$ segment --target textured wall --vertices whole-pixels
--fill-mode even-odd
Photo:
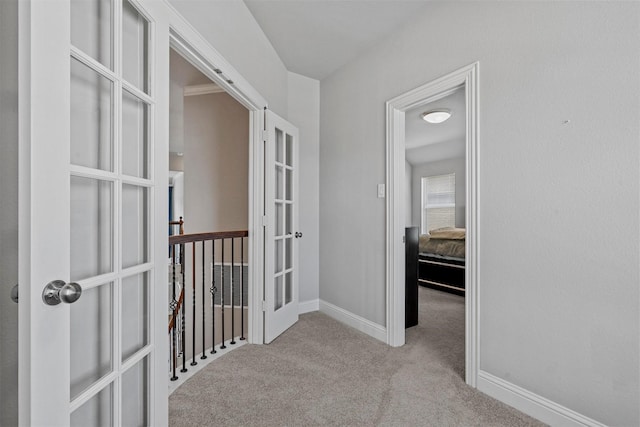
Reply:
[[[320,88],[319,81],[293,73],[289,73],[288,84],[289,93],[288,102],[288,119],[298,127],[300,144],[299,159],[300,164],[299,171],[299,229],[303,234],[303,238],[299,240],[299,302],[317,300],[319,296],[319,126]]]
[[[320,298],[379,324],[385,324],[385,202],[376,198],[376,184],[385,182],[385,127],[384,104],[387,100],[475,61],[480,61],[480,337],[481,369],[601,422],[613,425],[638,425],[639,377],[639,211],[640,58],[640,3],[629,2],[434,2],[430,12],[321,82],[320,207]]]

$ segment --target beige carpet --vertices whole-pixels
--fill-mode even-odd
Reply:
[[[539,426],[539,422],[467,386],[464,382],[464,298],[420,287],[420,325],[407,330],[407,344],[400,348],[392,348],[318,312],[302,315],[300,321],[271,344],[266,346],[246,345],[214,362],[172,394],[169,405],[171,426],[247,425],[290,426],[326,425],[355,426],[391,425],[406,426]]]

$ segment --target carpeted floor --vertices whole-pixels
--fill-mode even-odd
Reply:
[[[217,360],[170,395],[170,426],[252,426],[256,425],[283,426],[333,425],[350,426],[396,425],[401,426],[540,426],[539,422],[467,386],[464,381],[464,299],[460,297],[420,287],[420,325],[407,330],[407,345],[395,349],[317,312],[301,316],[300,321],[271,344],[266,346],[246,345]]]

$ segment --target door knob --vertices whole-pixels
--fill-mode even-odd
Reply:
[[[82,287],[77,283],[73,282],[67,283],[62,280],[54,280],[46,285],[43,291],[42,297],[45,304],[54,306],[59,304],[62,302],[70,304],[78,300],[82,293]]]
[[[18,303],[19,294],[18,293],[18,286],[17,284],[13,286],[10,293],[11,300],[16,303]]]
[[[303,236],[302,232],[296,232],[295,234],[295,238],[301,238]]]

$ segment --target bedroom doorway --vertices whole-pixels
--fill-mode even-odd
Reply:
[[[447,95],[424,105],[413,107],[405,112],[405,168],[406,264],[406,311],[405,316],[406,340],[408,344],[419,344],[427,348],[434,362],[439,361],[440,367],[464,379],[465,281],[465,246],[466,190],[465,143],[466,139],[465,94],[464,86],[460,86]],[[411,243],[411,236],[418,236],[418,250]]]
[[[387,325],[387,341],[392,347],[405,344],[405,226],[409,224],[417,226],[421,233],[445,226],[454,227],[440,236],[465,241],[457,244],[458,251],[462,245],[462,253],[445,254],[445,258],[428,260],[437,267],[452,268],[455,280],[427,277],[421,278],[431,287],[462,293],[457,287],[464,286],[464,334],[464,371],[467,384],[476,387],[479,355],[477,345],[479,333],[478,316],[478,158],[478,86],[477,82],[478,62],[401,95],[387,102]],[[421,123],[423,113],[436,112],[435,122],[448,115],[463,124],[462,134],[438,132],[427,148],[423,148],[425,135],[414,135],[411,129]],[[445,304],[458,297],[433,291]],[[458,258],[458,266],[450,267],[455,262],[450,258]],[[422,198],[429,199],[429,203],[423,204]],[[453,115],[452,110],[461,110]],[[438,190],[430,193],[429,188]]]

